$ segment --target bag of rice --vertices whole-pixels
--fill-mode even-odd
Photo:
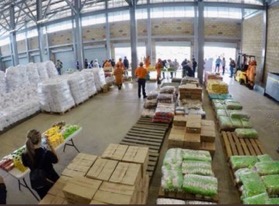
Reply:
[[[163,166],[162,169],[162,173],[163,173],[161,181],[161,185],[163,189],[163,190],[168,191],[181,190],[183,183],[183,175],[181,171],[181,169],[177,168],[169,168],[165,166]]]
[[[267,193],[261,193],[263,194],[256,195],[252,197],[248,197],[243,199],[243,203],[246,204],[260,204],[264,205],[262,204],[267,204],[269,200]]]
[[[276,175],[272,175],[262,176],[262,180],[266,188],[269,195],[279,195],[279,176],[278,174]]]
[[[163,165],[167,166],[171,166],[176,165],[179,167],[181,167],[182,163],[182,149],[178,148],[171,148],[173,149],[169,149],[166,153],[163,161]]]
[[[226,109],[237,110],[241,110],[242,109],[242,105],[237,101],[233,100],[225,100],[226,108]]]
[[[242,168],[250,168],[254,166],[258,161],[257,157],[255,156],[231,156],[230,159],[231,164],[233,169],[236,170]]]
[[[219,121],[220,129],[223,130],[232,130],[234,128],[232,123],[230,117],[225,116],[221,116],[219,117]]]
[[[157,91],[151,91],[151,92],[147,94],[147,100],[157,99],[158,93]]]
[[[248,168],[240,168],[242,169],[238,169],[238,170],[234,172],[236,179],[234,180],[238,183],[241,183],[241,176],[247,174],[248,174],[252,172],[256,172]]]
[[[211,162],[211,156],[209,152],[208,151],[194,150],[184,149],[183,152],[182,156],[184,161],[187,160],[198,161],[202,161]]]
[[[255,164],[255,168],[256,170],[261,176],[266,175],[279,174],[279,161],[269,161],[267,162],[258,162]]]
[[[269,198],[268,202],[266,203],[268,204],[275,205],[279,205],[279,198]]]
[[[250,117],[247,113],[242,111],[243,110],[234,110],[230,112],[230,117],[232,118],[236,118],[240,119],[245,118],[246,119],[250,119]]]
[[[230,118],[233,126],[235,128],[242,128],[242,123],[240,119],[234,118]]]
[[[174,199],[168,198],[158,198],[156,202],[157,205],[185,205],[185,201],[181,200]]]
[[[161,88],[160,89],[160,93],[163,94],[173,94],[175,91],[175,87],[173,86],[165,86]]]
[[[247,173],[240,176],[240,179],[243,185],[242,198],[251,197],[259,194],[267,192],[265,186],[260,177],[257,173],[253,172],[250,173]]]
[[[212,197],[218,194],[217,187],[218,187],[217,178],[213,177],[189,174],[186,174],[184,177],[183,187],[182,187],[185,192],[188,192],[194,194]]]
[[[237,136],[237,137],[242,138],[258,138],[258,134],[256,130],[252,128],[237,128],[235,131],[235,132]]]
[[[211,163],[210,162],[198,161],[183,161],[182,164],[182,173],[185,174],[194,174],[206,176],[214,176],[212,169]]]
[[[253,127],[251,123],[248,119],[243,118],[241,119],[242,127],[243,128],[252,128]]]
[[[273,159],[267,154],[263,154],[265,155],[258,155],[257,157],[260,162],[273,161]]]

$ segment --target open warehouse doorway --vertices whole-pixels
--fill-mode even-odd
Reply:
[[[220,57],[222,60],[224,56],[226,61],[225,74],[229,72],[229,58],[231,58],[235,60],[236,62],[236,56],[237,44],[235,43],[214,43],[206,42],[204,48],[204,61],[205,59],[204,71],[215,71],[215,63],[217,58]],[[220,73],[222,70],[220,66],[220,68]]]
[[[190,42],[156,42],[155,50],[156,54],[156,62],[158,58],[161,58],[163,60],[169,60],[173,61],[176,59],[180,65],[185,58],[189,60],[191,59],[191,51]],[[176,73],[176,77],[182,77],[182,73],[181,66],[178,71]],[[152,78],[156,78],[156,71],[154,74],[150,74],[151,79]]]

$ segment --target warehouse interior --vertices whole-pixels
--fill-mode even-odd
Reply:
[[[248,197],[241,186],[246,184],[244,179],[241,183],[237,182],[230,158],[237,152],[237,156],[247,155],[246,150],[253,156],[268,155],[273,161],[276,172],[260,175],[261,185],[270,176],[275,179],[273,186],[278,186],[279,172],[279,135],[279,76],[278,60],[279,50],[278,40],[279,24],[279,0],[273,0],[138,0],[19,0],[2,0],[0,6],[0,82],[5,79],[5,90],[0,83],[0,123],[7,121],[4,126],[0,125],[0,163],[7,160],[7,156],[25,145],[27,132],[33,128],[42,132],[47,131],[56,122],[64,121],[71,125],[78,125],[82,130],[71,141],[76,147],[67,146],[56,150],[59,162],[53,166],[59,175],[71,177],[64,172],[80,153],[101,157],[111,144],[124,145],[126,140],[128,146],[140,146],[140,140],[134,140],[134,145],[126,139],[134,127],[140,128],[145,126],[143,134],[139,134],[149,146],[149,158],[148,167],[139,181],[141,188],[129,202],[119,202],[123,204],[192,204],[196,203],[201,204],[212,202],[219,204],[279,204],[279,192],[264,188],[265,193],[259,192]],[[168,149],[178,147],[170,145],[171,134],[176,127],[176,113],[181,101],[183,80],[192,85],[194,80],[200,93],[202,109],[206,114],[204,119],[214,121],[214,151],[210,150],[212,161],[212,170],[217,183],[217,195],[211,196],[194,193],[181,193],[176,189],[163,192],[165,174],[163,170]],[[182,66],[175,73],[176,78],[172,79],[168,70],[160,85],[153,81],[146,81],[146,93],[160,92],[164,86],[171,86],[176,97],[172,99],[174,107],[173,116],[170,122],[156,122],[142,113],[148,100],[137,97],[138,85],[134,70],[149,55],[151,59],[150,79],[156,79],[157,73],[155,67],[158,58],[176,60],[181,64],[184,59],[196,59],[198,66],[194,79],[182,78]],[[216,107],[216,102],[225,105],[227,100],[237,102],[245,115],[249,116],[249,122],[257,133],[257,140],[248,139],[247,149],[239,150],[247,141],[237,137],[234,129],[223,129]],[[80,98],[84,92],[81,87],[73,96],[72,105],[62,111],[53,111],[41,103],[49,97],[53,98],[53,94],[42,91],[48,85],[61,84],[77,85],[80,80],[97,84],[88,96],[76,103],[76,98]],[[29,175],[19,178],[9,170],[0,165],[0,174],[3,178],[7,191],[6,204],[37,204],[41,201],[34,190],[29,191],[23,184],[30,185]],[[101,69],[85,69],[85,59],[98,61],[101,66],[106,59],[122,59],[126,56],[130,60],[128,78],[124,81],[121,91],[114,85],[112,72],[105,78],[108,72]],[[242,54],[246,54],[256,61],[255,80],[252,88],[245,87],[238,78],[230,78],[230,57],[236,61],[237,67],[241,67]],[[104,202],[95,196],[86,202],[80,202],[78,198],[68,197],[61,187],[56,196],[52,193],[41,204],[117,204],[117,198]],[[14,76],[16,80],[26,78],[7,71],[17,68],[27,70],[37,64],[38,69],[37,80],[29,78],[27,87],[20,82],[12,81]],[[159,140],[145,140],[153,135],[145,131],[167,127],[152,168],[149,163]],[[11,120],[9,126],[7,115],[10,111],[22,115],[15,109],[24,108],[27,98],[31,103],[26,110],[35,111],[25,117]],[[215,61],[220,56],[226,58],[225,74],[215,74]],[[45,62],[47,72],[51,71],[48,78],[42,78],[39,69]],[[63,61],[61,80],[55,69],[57,60]],[[225,93],[220,93],[215,97],[218,91],[213,92],[215,85],[219,88],[225,87]],[[229,142],[224,141],[226,135],[232,134],[233,140],[228,136]],[[193,145],[188,146],[183,145],[182,149],[193,149]],[[253,198],[258,195],[262,196],[260,201]],[[149,175],[149,184],[143,179]],[[235,140],[237,145],[228,148]],[[114,191],[106,194],[115,194],[115,187]],[[62,145],[69,143],[65,141]]]

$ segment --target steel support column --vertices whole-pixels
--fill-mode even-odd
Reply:
[[[81,0],[75,0],[74,2],[74,6],[75,10],[72,10],[72,15],[73,13],[74,18],[72,22],[73,27],[72,32],[73,30],[73,40],[74,54],[77,62],[78,60],[80,68],[80,69],[84,67],[84,51],[83,46],[82,31],[81,18],[81,14],[80,12],[82,7]]]
[[[259,76],[259,79],[257,79],[260,83],[264,83],[265,76],[266,60],[267,45],[267,41],[268,23],[268,1],[266,1],[265,4],[265,10],[263,12],[263,25],[262,42],[262,47],[261,62],[259,75],[258,73],[257,76]]]
[[[198,77],[201,84],[203,83],[203,79],[204,63],[204,4],[203,0],[198,0]]]
[[[18,56],[18,52],[16,38],[16,34],[15,27],[16,29],[15,20],[15,13],[14,6],[15,5],[11,4],[10,9],[10,46],[11,54],[12,64],[15,66],[19,64]]]
[[[30,54],[29,51],[30,47],[29,46],[29,42],[27,32],[28,31],[27,28],[27,22],[25,22],[25,47],[27,59],[28,62],[31,62]]]
[[[39,52],[40,62],[42,62],[46,60],[45,49],[44,29],[44,27],[43,23],[40,22],[43,18],[42,4],[42,0],[36,0],[36,4],[37,18],[37,24],[38,40]]]
[[[105,29],[106,35],[106,53],[107,59],[111,59],[111,47],[110,28],[109,20],[108,16],[108,12],[105,13],[106,19],[106,31]],[[108,1],[106,1],[105,4],[106,10],[108,10]]]
[[[138,65],[137,50],[137,29],[136,12],[136,8],[137,0],[131,0],[129,1],[130,13],[130,30],[131,48],[131,52],[132,60],[131,64],[132,68],[132,76],[134,79],[134,72]]]
[[[154,59],[152,57],[152,27],[150,11],[150,7],[151,6],[147,7],[147,29],[146,27],[147,31],[147,41],[146,56],[150,56],[150,60]],[[147,1],[148,5],[150,5],[150,0]]]
[[[194,10],[194,26],[193,24],[194,30],[194,38],[193,47],[193,51],[192,53],[195,58],[199,57],[198,56],[198,48],[199,42],[198,42],[199,26],[198,10],[198,9],[195,5]]]

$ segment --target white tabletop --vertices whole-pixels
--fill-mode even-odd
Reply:
[[[8,172],[8,173],[14,177],[19,180],[23,178],[27,175],[29,174],[30,170],[28,167],[24,172],[22,172],[15,167],[13,169]],[[61,148],[63,148],[66,143],[75,137],[81,132],[82,128],[81,126],[79,129],[65,139],[64,142],[57,146],[55,149],[57,151]]]

